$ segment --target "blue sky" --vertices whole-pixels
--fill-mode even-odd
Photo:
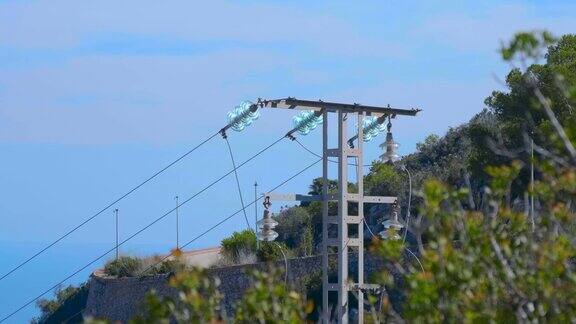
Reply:
[[[518,30],[547,29],[558,35],[576,30],[576,5],[566,1],[365,1],[360,4],[347,1],[314,2],[306,1],[73,1],[30,1],[0,0],[0,198],[0,269],[2,273],[91,214],[223,125],[228,111],[244,99],[294,97],[425,109],[418,118],[398,119],[394,124],[395,137],[402,145],[402,153],[407,154],[430,133],[441,134],[483,110],[483,99],[501,86],[497,80],[504,77],[508,67],[500,61],[497,51],[500,43]],[[218,138],[119,205],[121,217],[121,235],[127,236],[173,207],[173,196],[187,197],[231,168],[224,142]],[[27,266],[27,270],[0,282],[0,293],[26,285],[15,297],[0,302],[0,316],[82,265],[114,243],[113,215],[107,212],[54,248],[54,253]],[[263,192],[315,160],[292,143],[286,141],[239,170],[245,196],[252,197],[253,183],[259,181]],[[182,240],[189,239],[239,207],[232,176],[182,208]],[[290,129],[290,112],[264,111],[259,121],[242,133],[233,133],[229,138],[240,162]],[[168,218],[125,246],[125,253],[141,254],[166,252],[174,243],[173,218]],[[193,248],[217,245],[222,237],[245,226],[240,215],[194,244]],[[321,174],[318,166],[287,185],[282,191],[306,192],[311,178]],[[301,139],[311,147],[320,150],[319,131]],[[379,139],[367,146],[366,159],[377,158]],[[15,322],[23,321],[35,312],[29,307]],[[29,280],[32,275],[45,272],[44,280]],[[86,279],[86,271],[74,281]]]

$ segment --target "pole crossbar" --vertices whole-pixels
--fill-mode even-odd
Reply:
[[[321,111],[323,108],[329,112],[338,112],[338,111],[354,113],[361,113],[385,115],[389,115],[393,117],[397,115],[410,116],[415,116],[422,110],[417,108],[403,109],[398,108],[373,106],[359,104],[357,103],[351,104],[331,102],[322,101],[302,100],[291,97],[286,98],[269,100],[260,99],[256,105],[262,108],[275,108],[286,109],[309,110]]]

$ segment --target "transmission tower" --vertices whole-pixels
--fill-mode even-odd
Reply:
[[[349,323],[349,293],[357,296],[358,322],[363,324],[364,302],[364,291],[382,288],[380,286],[366,284],[364,278],[364,236],[363,232],[364,204],[397,204],[397,197],[364,196],[363,179],[364,175],[363,164],[363,143],[385,129],[384,122],[398,116],[414,116],[421,110],[417,109],[401,109],[329,102],[301,100],[292,98],[273,100],[259,100],[254,108],[271,108],[305,110],[295,120],[295,128],[285,135],[294,140],[294,134],[298,132],[305,135],[319,124],[323,123],[323,186],[321,195],[316,196],[293,194],[282,194],[266,193],[267,201],[321,201],[323,214],[322,275],[322,300],[323,322]],[[338,186],[337,193],[329,192],[329,158],[336,158],[338,162]],[[349,192],[348,185],[349,176],[348,171],[349,164],[353,165],[357,183],[357,192]],[[357,134],[348,139],[348,123],[352,116],[357,116]],[[337,273],[331,275],[329,267],[329,255],[337,255]],[[358,264],[356,273],[349,273],[350,266],[349,257],[354,254]],[[338,145],[334,148],[329,147],[329,135],[337,130]],[[328,313],[330,309],[329,300],[337,300],[335,307],[335,319]],[[329,203],[336,203],[338,207],[338,214],[330,214]],[[336,114],[336,122],[334,126],[330,125],[329,114]],[[352,215],[349,206],[355,206],[356,215]],[[349,158],[354,158],[355,163],[348,163]]]

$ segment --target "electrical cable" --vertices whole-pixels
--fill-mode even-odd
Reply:
[[[409,180],[409,188],[408,201],[407,208],[406,225],[406,229],[403,236],[403,242],[407,241],[406,240],[408,229],[410,224],[411,214],[411,209],[412,189],[412,177],[410,172],[406,166],[403,166],[403,169],[407,172]]]
[[[415,253],[412,252],[409,248],[405,247],[406,250],[416,259],[420,266],[422,271],[424,272],[425,271],[423,266],[421,262],[418,257],[417,257]],[[371,234],[373,238],[377,238],[377,237],[372,231],[365,220],[366,219],[363,219],[366,227]]]
[[[220,133],[216,132],[182,155],[137,185],[115,200],[107,205],[96,213],[85,220],[64,234],[59,237],[54,241],[43,248],[30,257],[25,260],[0,277],[0,281],[1,281],[40,255],[74,232],[122,200],[161,174],[174,165],[179,162],[215,137]]]
[[[365,219],[363,219],[365,225],[368,230],[373,238],[376,238],[377,237],[372,231],[367,223]]]
[[[187,203],[219,182],[230,174],[235,170],[231,170],[196,193],[184,201],[178,206],[170,210],[133,234],[117,245],[119,247],[169,215],[179,207]],[[24,308],[37,300],[49,292],[56,288],[61,284],[72,277],[104,257],[109,253],[115,250],[117,246],[115,246],[86,265],[67,277],[38,296],[25,304],[7,316],[0,320],[0,324]],[[240,164],[236,169],[241,167],[284,139],[285,137],[283,136],[259,151],[251,157]]]
[[[263,196],[259,197],[243,207],[243,208],[231,214],[209,228],[186,243],[182,245],[181,250],[204,236],[208,233],[224,223],[238,214],[242,211],[261,200]],[[290,177],[286,179],[279,184],[266,192],[272,192],[276,190],[285,184],[292,180],[312,167],[317,164],[322,160],[320,159],[314,162]],[[151,269],[155,267],[164,262],[174,254],[174,252],[170,252],[170,253],[155,263],[149,266],[140,272],[139,272],[137,276],[142,276]],[[68,318],[65,322],[70,319],[81,313],[84,309],[83,307],[82,309]],[[41,295],[35,299],[41,298],[43,296]],[[67,280],[67,279],[61,281],[60,284]],[[4,318],[1,322],[8,318]],[[285,260],[286,264],[288,262]],[[284,278],[287,280],[287,277]],[[26,307],[27,305],[23,306]]]
[[[214,225],[206,231],[202,233],[184,245],[183,248],[187,246],[203,236],[213,229],[224,223],[226,221],[235,216],[243,210],[241,209],[230,215]],[[319,159],[297,173],[282,182],[267,192],[272,192],[276,190],[285,184],[301,174],[307,170],[321,161],[321,159]],[[138,274],[141,275],[145,273],[149,270],[160,264],[166,260],[174,254],[172,252],[166,256],[142,271]],[[260,200],[264,198],[262,195],[242,208],[245,209],[256,203]]]
[[[236,167],[232,149],[228,139],[224,132],[223,137],[226,142],[228,148],[234,171],[237,187],[238,192],[244,216],[247,226],[247,228],[251,230],[256,234],[256,230],[251,228],[246,212],[244,205],[244,202],[242,192]]]
[[[425,271],[423,266],[421,262],[414,252],[413,252],[408,248],[404,248],[416,259],[420,266],[422,271],[424,272]]]
[[[289,271],[288,264],[288,260],[284,251],[282,247],[279,243],[275,242],[274,242],[275,244],[278,248],[283,256],[285,265],[285,273],[284,277],[285,285],[289,284],[288,283],[288,269]]]

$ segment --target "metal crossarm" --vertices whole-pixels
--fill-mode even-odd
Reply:
[[[351,104],[331,102],[328,102],[320,100],[315,101],[309,100],[302,100],[291,97],[286,98],[269,100],[264,99],[260,99],[257,104],[262,108],[278,108],[285,109],[308,110],[313,110],[317,111],[325,109],[329,112],[336,112],[340,111],[348,113],[356,113],[361,112],[374,116],[389,115],[394,116],[399,115],[414,116],[422,110],[416,108],[404,109],[385,107],[363,105],[357,103]]]
[[[295,201],[304,202],[323,201],[323,195],[307,195],[288,193],[265,193],[264,196],[269,198],[272,201]],[[393,204],[397,202],[397,197],[387,196],[363,196],[363,203],[386,204]],[[360,195],[356,194],[352,194],[348,193],[348,200],[352,202],[358,202],[360,199]],[[325,200],[332,201],[337,201],[338,198],[334,195],[328,194]]]

